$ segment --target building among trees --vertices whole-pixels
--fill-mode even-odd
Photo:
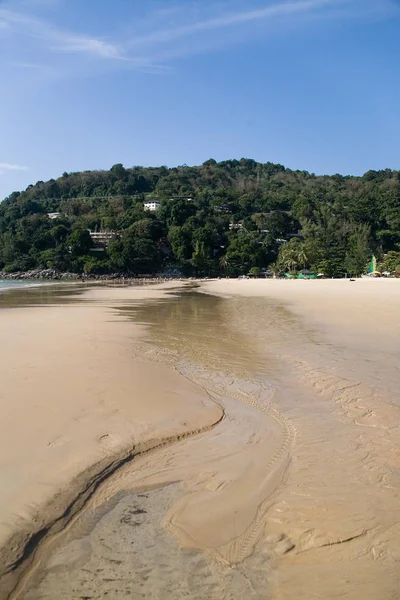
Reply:
[[[155,200],[149,200],[145,202],[144,203],[144,209],[151,212],[155,212],[159,210],[161,208],[161,204],[159,201]]]

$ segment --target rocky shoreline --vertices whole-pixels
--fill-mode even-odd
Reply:
[[[140,280],[161,282],[166,280],[166,278],[161,276],[153,276],[149,275],[145,276],[136,276],[120,273],[114,273],[97,275],[93,274],[80,274],[68,272],[62,272],[52,269],[35,269],[24,272],[16,272],[12,273],[0,272],[0,280],[12,280],[16,281],[21,280],[36,280],[59,281],[116,281],[127,282]]]

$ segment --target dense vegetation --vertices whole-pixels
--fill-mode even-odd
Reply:
[[[39,268],[54,268],[58,270],[91,273],[121,272],[133,274],[152,273],[177,268],[187,274],[215,275],[220,274],[238,275],[268,267],[275,272],[294,271],[307,268],[315,272],[322,272],[327,276],[360,275],[374,252],[383,267],[393,271],[400,269],[400,173],[392,170],[370,171],[361,177],[341,176],[317,176],[304,171],[293,171],[278,164],[261,164],[249,159],[231,160],[218,163],[211,159],[199,167],[153,168],[113,166],[109,171],[87,171],[80,173],[65,173],[57,179],[32,185],[22,192],[14,192],[0,204],[0,269],[10,272]],[[117,230],[118,236],[102,252],[95,248],[88,230]],[[155,213],[145,212],[143,201],[158,198],[162,207]],[[47,215],[52,212],[62,213],[59,218],[52,220]]]

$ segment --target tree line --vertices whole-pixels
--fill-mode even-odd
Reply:
[[[21,192],[14,192],[0,204],[0,270],[15,272],[38,268],[93,274],[116,272],[131,274],[157,273],[174,269],[187,275],[234,276],[270,269],[275,273],[294,272],[305,269],[332,277],[361,274],[374,253],[382,267],[392,272],[400,270],[400,172],[391,170],[369,171],[361,177],[336,175],[320,176],[304,171],[295,171],[273,163],[259,163],[251,159],[231,160],[220,162],[211,159],[199,166],[160,167],[148,168],[137,166],[128,169],[118,163],[108,171],[65,172],[61,177],[44,182],[40,181]],[[118,235],[103,249],[97,248],[88,231],[113,230]],[[144,201],[157,199],[162,205],[156,213],[144,210]],[[57,219],[49,219],[48,213],[61,213]]]

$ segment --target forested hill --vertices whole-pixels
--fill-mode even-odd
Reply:
[[[86,171],[79,173],[65,173],[57,179],[32,185],[22,192],[14,192],[0,204],[0,269],[9,272],[40,268],[53,268],[63,271],[98,273],[117,272],[135,274],[160,272],[176,268],[187,274],[241,274],[267,267],[277,272],[287,270],[294,271],[306,268],[337,277],[346,272],[355,275],[362,273],[373,252],[380,261],[390,261],[390,270],[400,269],[400,173],[394,170],[370,171],[361,177],[340,176],[317,176],[304,171],[294,171],[277,164],[261,164],[249,159],[220,161],[209,160],[199,167],[153,168],[113,166],[109,171]],[[103,245],[91,237],[88,230],[115,232],[115,236]],[[162,203],[156,212],[144,210],[144,202],[151,200]],[[47,213],[61,213],[50,218]]]

